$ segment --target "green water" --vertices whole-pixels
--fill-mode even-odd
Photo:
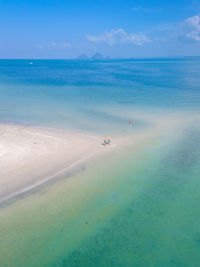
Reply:
[[[62,129],[73,129],[105,136],[130,135],[133,139],[135,134],[144,133],[155,126],[153,117],[159,115],[159,119],[169,120],[165,113],[170,113],[171,120],[176,119],[176,123],[186,125],[180,130],[179,126],[170,128],[161,136],[154,136],[151,140],[147,139],[142,145],[138,144],[125,149],[117,149],[106,155],[80,167],[56,182],[23,196],[10,205],[0,209],[0,267],[38,267],[66,266],[85,267],[89,266],[110,267],[187,266],[196,267],[200,266],[200,193],[200,132],[199,125],[200,89],[200,59],[196,58],[180,59],[84,61],[70,60],[33,60],[31,66],[29,60],[0,60],[0,121],[11,123],[31,124]],[[133,127],[127,129],[130,118],[134,122]]]
[[[192,163],[192,169],[188,170],[187,166],[174,166],[172,158],[166,163],[160,162],[162,167],[159,171],[151,168],[148,173],[149,180],[145,180],[145,184],[136,184],[129,181],[129,186],[136,186],[138,190],[142,186],[142,193],[138,196],[131,187],[128,193],[132,195],[125,208],[116,215],[96,235],[83,244],[70,255],[65,261],[66,266],[95,266],[113,266],[199,266],[200,254],[199,256],[200,242],[200,230],[199,226],[200,212],[199,206],[200,198],[199,192],[200,188],[200,178],[199,160]],[[156,163],[155,158],[151,162],[155,168]],[[124,197],[127,197],[127,190],[124,190]],[[137,178],[143,179],[141,172]],[[183,161],[181,165],[187,163]],[[180,150],[176,153],[182,153]]]
[[[178,136],[174,134],[169,137],[160,138],[156,136],[141,145],[122,149],[117,149],[115,153],[110,153],[99,159],[82,166],[69,177],[24,198],[7,207],[1,209],[0,218],[0,266],[14,266],[18,267],[29,266],[113,266],[199,266],[200,234],[200,211],[199,207],[200,199],[200,156],[199,127],[191,127]]]

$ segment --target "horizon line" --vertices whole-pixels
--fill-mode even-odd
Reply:
[[[105,56],[104,58],[100,59],[94,59],[90,57],[89,57],[85,59],[81,59],[77,57],[75,58],[0,58],[0,60],[71,60],[88,61],[93,61],[100,60],[98,61],[115,60],[126,60],[130,59],[134,60],[141,59],[171,59],[180,58],[178,59],[187,58],[199,58],[200,56],[200,55],[198,56],[164,56],[146,57],[113,57]]]

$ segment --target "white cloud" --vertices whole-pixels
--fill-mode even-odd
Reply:
[[[36,48],[41,50],[44,49],[44,45],[39,44],[35,46]]]
[[[67,42],[63,43],[59,43],[53,42],[52,43],[48,45],[44,45],[40,44],[35,46],[37,48],[41,50],[44,49],[59,49],[70,48],[72,45],[71,44]]]
[[[118,30],[105,31],[102,35],[98,36],[96,36],[86,35],[86,39],[91,42],[94,43],[104,43],[109,45],[112,46],[116,44],[122,44],[131,43],[139,46],[143,44],[152,41],[144,34],[133,34],[135,33],[128,34],[125,30],[121,29],[116,29]]]
[[[55,42],[51,43],[50,47],[53,48],[67,48],[71,47],[71,44],[67,42],[63,43],[58,43]]]
[[[60,46],[61,47],[66,48],[64,47],[68,48],[66,47],[71,47],[72,45],[70,43],[66,42],[65,43],[61,43]]]
[[[190,17],[184,21],[181,25],[181,35],[188,39],[195,41],[200,42],[200,17],[199,15],[195,15],[197,16]]]
[[[57,43],[53,42],[53,44],[52,42],[50,46],[52,47],[56,47],[57,45]]]

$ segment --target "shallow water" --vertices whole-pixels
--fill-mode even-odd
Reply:
[[[142,145],[127,148],[107,155],[99,161],[95,161],[81,167],[80,172],[45,189],[18,201],[14,204],[1,210],[0,218],[1,240],[0,259],[3,266],[129,266],[198,266],[199,256],[199,221],[200,217],[199,206],[200,174],[199,129],[194,129],[189,137],[183,135],[180,139],[175,136],[169,138],[159,139],[155,136],[152,140],[148,140]],[[185,156],[186,149],[189,157]]]
[[[199,88],[200,80],[200,58],[194,59],[133,60],[101,61],[53,60],[0,60],[0,120],[9,121],[38,124],[51,127],[70,128],[100,132],[110,131],[114,132],[119,131],[120,133],[124,122],[119,116],[111,116],[107,109],[112,107],[118,110],[118,115],[123,113],[124,109],[134,110],[136,108],[165,108],[169,110],[185,109],[194,110],[199,109],[200,105],[200,92]]]
[[[158,152],[152,151],[150,160],[142,160],[146,170],[145,174],[140,171],[139,176],[136,171],[132,169],[132,175],[137,175],[140,180],[139,184],[135,183],[134,179],[127,179],[127,173],[123,176],[125,184],[121,185],[120,189],[121,195],[117,193],[115,205],[119,205],[118,203],[120,196],[123,203],[129,194],[130,199],[122,209],[94,236],[85,243],[81,245],[68,257],[64,259],[66,266],[93,266],[95,261],[95,266],[199,266],[199,250],[200,246],[199,241],[199,223],[200,213],[198,205],[200,198],[199,194],[200,186],[200,174],[199,129],[198,132],[193,132],[191,136],[193,139],[184,138],[174,146],[165,147],[168,152]],[[142,190],[139,196],[134,191]]]
[[[1,107],[0,111],[1,121],[35,124],[52,127],[77,129],[102,134],[121,134],[134,135],[135,131],[143,132],[153,126],[144,120],[148,115],[153,117],[158,114],[166,120],[166,114],[182,114],[183,121],[169,132],[158,133],[141,144],[118,149],[73,171],[71,175],[20,199],[14,203],[0,210],[0,266],[84,266],[199,266],[200,233],[199,229],[200,213],[199,205],[200,199],[200,132],[199,105],[200,59],[176,59],[172,60],[106,61],[97,62],[71,61],[32,61],[34,65],[28,65],[29,61],[0,61],[0,96]],[[127,130],[128,119],[134,119],[134,128]]]

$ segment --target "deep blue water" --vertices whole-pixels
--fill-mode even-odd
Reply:
[[[112,120],[114,126],[116,119],[116,125],[121,123],[119,116],[114,119],[108,114],[107,110],[113,106],[123,113],[124,108],[134,108],[143,107],[175,109],[198,109],[200,105],[200,92],[199,88],[200,82],[200,58],[187,58],[185,59],[165,59],[131,60],[91,61],[67,60],[0,60],[0,120],[11,122],[22,122],[40,124],[47,126],[72,127],[90,130],[100,130],[103,125],[109,129],[109,123]]]

